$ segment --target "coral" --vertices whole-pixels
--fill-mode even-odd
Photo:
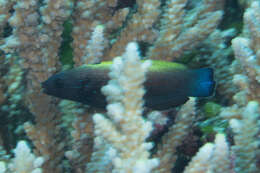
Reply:
[[[30,148],[28,146],[25,141],[20,141],[17,145],[17,146],[14,150],[15,157],[9,167],[10,167],[11,171],[12,171],[16,173],[41,173],[42,171],[40,167],[44,163],[44,159],[41,157],[36,157],[30,152]]]
[[[78,172],[82,172],[84,171],[86,167],[86,163],[90,162],[92,158],[91,155],[94,149],[94,136],[93,131],[94,131],[92,118],[91,115],[92,114],[90,110],[86,111],[85,111],[77,105],[73,104],[71,111],[72,110],[82,110],[82,112],[75,112],[69,116],[76,116],[76,118],[74,118],[74,122],[72,124],[74,129],[75,130],[71,131],[72,142],[73,146],[71,151],[66,151],[65,155],[70,161],[73,170]]]
[[[107,107],[108,115],[111,120],[107,119],[102,114],[95,114],[93,117],[95,125],[95,133],[97,136],[101,136],[110,144],[117,154],[111,159],[114,167],[113,171],[118,172],[125,172],[148,173],[160,163],[157,159],[149,159],[149,154],[148,150],[152,148],[152,144],[145,142],[146,139],[152,130],[152,122],[146,121],[142,118],[143,106],[143,96],[145,91],[142,85],[145,80],[145,73],[151,64],[148,60],[142,63],[141,62],[139,57],[136,43],[129,43],[126,49],[126,51],[121,58],[116,58],[113,62],[109,76],[111,79],[106,86],[102,87],[102,91],[108,98],[108,103]],[[136,71],[140,73],[133,73]]]
[[[260,22],[259,24],[260,16],[260,5],[258,1],[255,1],[246,11],[244,15],[245,29],[245,37],[237,37],[232,40],[232,47],[234,51],[236,59],[241,66],[243,70],[244,74],[239,74],[240,76],[233,79],[241,88],[246,96],[244,97],[247,101],[252,100],[256,100],[260,103],[260,78],[259,80],[260,72]]]
[[[210,144],[206,144],[198,151],[197,155],[196,155],[185,169],[184,173],[204,173],[208,172],[210,165],[210,164],[209,160],[213,151],[213,149],[214,145]]]
[[[260,36],[259,18],[260,2],[258,1],[253,1],[248,9],[244,12],[244,22],[245,24],[243,36],[236,37],[232,41],[232,46],[236,59],[234,63],[236,68],[234,68],[235,72],[240,72],[234,75],[233,82],[240,87],[240,91],[233,97],[236,104],[232,106],[224,108],[223,109],[220,115],[224,118],[228,118],[232,129],[235,134],[234,138],[235,144],[232,148],[235,158],[234,171],[239,172],[259,172],[259,168],[257,166],[259,149],[258,146],[259,141],[256,139],[259,132],[259,125],[258,121],[260,113],[259,110],[259,88],[260,84],[259,77],[259,64]]]
[[[251,101],[248,104],[245,108],[242,113],[242,120],[232,119],[230,122],[231,127],[235,133],[236,134],[234,138],[235,142],[235,144],[232,148],[236,156],[235,163],[235,171],[238,172],[243,172],[248,173],[259,172],[259,170],[256,166],[256,160],[259,153],[260,153],[258,148],[259,144],[259,142],[255,141],[255,138],[258,133],[259,130],[258,125],[259,124],[258,120],[260,115],[259,104],[256,102]]]
[[[216,137],[215,142],[214,144],[210,143],[208,143],[201,147],[197,154],[192,159],[187,167],[185,168],[184,173],[205,173],[212,172],[216,173],[227,172],[231,172],[232,168],[231,169],[230,152],[229,147],[224,135],[222,134],[217,134]]]
[[[163,17],[161,21],[163,26],[160,29],[160,34],[152,48],[152,49],[149,53],[148,57],[152,59],[161,59],[162,56],[164,59],[169,60],[178,59],[183,53],[183,52],[194,48],[212,32],[216,27],[220,20],[222,16],[222,7],[225,1],[221,0],[216,1],[206,0],[197,4],[198,7],[189,12],[193,14],[189,14],[184,8],[187,4],[187,0],[179,0],[175,1],[167,1],[166,3]],[[185,11],[187,15],[185,19]],[[170,30],[167,26],[171,26]]]
[[[57,164],[63,156],[62,151],[62,144],[58,144],[59,142],[57,136],[58,132],[58,128],[56,125],[58,121],[58,112],[55,106],[55,104],[51,105],[53,103],[53,99],[41,94],[39,94],[41,90],[40,82],[44,80],[52,73],[56,70],[58,57],[58,50],[60,43],[61,28],[64,20],[69,15],[71,4],[69,1],[61,1],[57,2],[49,1],[44,1],[44,5],[40,9],[42,19],[40,22],[40,17],[37,12],[37,1],[31,0],[18,1],[14,6],[15,13],[9,19],[9,24],[15,28],[14,33],[9,37],[19,40],[16,45],[11,45],[7,44],[3,46],[3,49],[9,52],[9,48],[7,47],[17,46],[19,51],[19,56],[24,59],[23,66],[28,69],[26,77],[27,83],[26,87],[28,92],[26,98],[28,101],[30,111],[35,115],[37,124],[34,126],[28,123],[25,127],[30,137],[34,142],[38,149],[37,153],[45,157],[44,168],[58,171],[60,168],[55,164],[51,163],[50,158],[57,157]],[[54,11],[57,13],[50,13],[50,11]],[[47,105],[47,109],[42,105]],[[57,144],[59,147],[55,148]]]
[[[177,147],[181,145],[185,137],[188,135],[189,131],[188,129],[192,127],[193,122],[195,118],[195,100],[191,98],[186,104],[182,106],[181,110],[179,111],[177,115],[175,124],[171,127],[169,129],[168,133],[162,137],[162,142],[158,149],[157,154],[156,152],[156,157],[160,158],[160,164],[158,168],[156,168],[155,172],[170,172],[174,165],[176,161],[177,157],[176,153]]]
[[[114,150],[110,147],[112,146],[108,144],[104,141],[103,137],[96,137],[94,142],[95,144],[93,148],[93,153],[91,159],[91,161],[87,163],[86,173],[87,172],[92,173],[98,172],[107,173],[112,172],[113,167],[112,166],[112,156],[113,158],[115,153]]]
[[[91,34],[94,29],[97,25],[103,25],[109,22],[111,17],[110,18],[109,8],[107,8],[108,5],[106,1],[99,0],[95,0],[85,1],[81,0],[76,2],[75,6],[76,10],[73,16],[74,20],[74,25],[72,34],[73,40],[72,47],[73,45],[74,51],[74,61],[77,66],[82,65],[81,58],[86,55],[85,54],[88,40],[91,40]],[[99,52],[99,54],[103,54],[103,52]],[[114,25],[112,22],[112,26]]]
[[[83,61],[82,64],[92,64],[100,62],[100,60],[103,55],[102,53],[105,46],[106,39],[105,41],[103,34],[104,30],[104,26],[100,25],[97,25],[94,30],[92,34],[91,38],[88,43],[88,47],[87,45],[86,50],[84,57],[80,59],[84,60]]]
[[[157,19],[160,11],[159,11],[158,7],[160,6],[160,2],[157,0],[148,0],[150,1],[137,0],[136,2],[138,7],[137,12],[138,13],[133,14],[133,16],[132,20],[128,21],[128,23],[126,27],[121,31],[119,36],[120,36],[115,42],[113,45],[111,50],[107,56],[108,57],[114,57],[118,56],[122,54],[125,47],[130,41],[142,41],[151,42],[153,41],[155,37],[155,33],[152,27],[152,26]]]
[[[215,140],[215,145],[213,153],[213,157],[211,159],[211,167],[212,171],[215,173],[231,172],[232,169],[231,157],[229,146],[229,145],[226,140],[225,135],[221,134],[217,134]]]

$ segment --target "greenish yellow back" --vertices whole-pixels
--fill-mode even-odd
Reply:
[[[166,61],[152,60],[152,65],[149,70],[150,71],[155,72],[159,72],[173,70],[183,70],[188,68],[184,65],[178,63],[168,62]],[[81,66],[84,68],[85,67],[97,69],[105,69],[109,68],[112,64],[112,61],[105,61],[98,64],[94,64]]]
[[[106,69],[110,68],[111,64],[112,66],[112,61],[104,61],[98,64],[89,64],[81,66],[82,68],[86,68],[87,66],[87,68],[98,69]]]
[[[160,72],[164,71],[177,70],[183,70],[188,68],[184,65],[177,63],[170,62],[166,61],[153,60],[152,62],[152,66],[149,70],[153,72]]]

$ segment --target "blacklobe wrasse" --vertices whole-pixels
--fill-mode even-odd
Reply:
[[[211,68],[189,69],[185,66],[181,64],[161,61],[152,61],[152,65],[146,75],[146,80],[144,84],[146,91],[144,98],[145,102],[145,106],[153,109],[162,110],[171,108],[183,104],[191,97],[207,97],[213,95],[215,84],[213,77],[213,71]],[[88,65],[57,73],[44,82],[42,84],[43,90],[46,94],[87,104],[94,107],[103,108],[107,105],[105,95],[102,94],[101,89],[110,79],[108,75],[112,62],[103,62],[99,64]]]

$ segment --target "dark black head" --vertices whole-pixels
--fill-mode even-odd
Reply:
[[[106,103],[106,100],[104,96],[100,91],[101,87],[105,85],[108,81],[108,77],[107,73],[109,69],[103,70],[94,69],[90,68],[77,68],[58,73],[50,77],[49,79],[42,83],[43,92],[49,95],[61,98],[75,101],[83,103],[95,107],[105,107]]]
[[[43,92],[46,94],[57,97],[65,99],[76,100],[74,101],[79,101],[81,94],[80,95],[83,85],[84,85],[82,80],[81,80],[76,76],[71,73],[71,71],[65,71],[56,74],[50,77],[50,78],[43,82],[42,83]]]

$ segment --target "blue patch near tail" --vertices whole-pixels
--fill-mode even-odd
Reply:
[[[207,97],[212,95],[214,91],[215,85],[213,70],[214,69],[208,68],[200,68],[202,69],[192,70],[191,73],[192,73],[191,76],[192,76],[190,85],[189,90],[190,88],[189,96],[196,97]]]

